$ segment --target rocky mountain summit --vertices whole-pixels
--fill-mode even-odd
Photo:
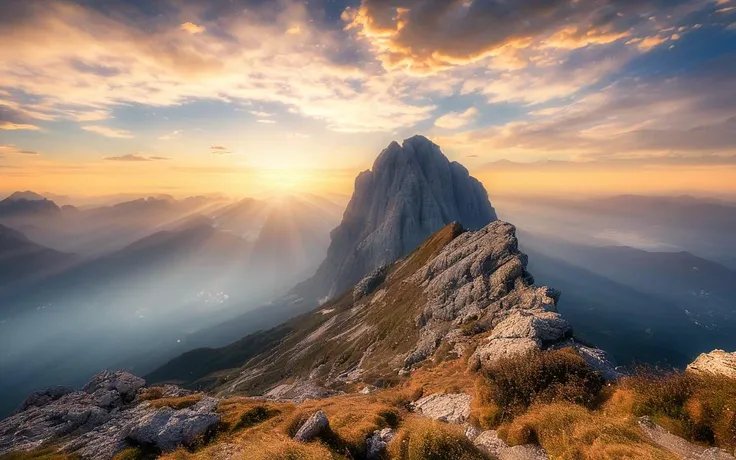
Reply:
[[[179,409],[168,407],[155,407],[145,400],[146,394],[145,380],[124,371],[111,372],[105,371],[98,374],[79,391],[64,387],[57,387],[34,393],[27,398],[14,414],[0,422],[0,456],[12,451],[28,451],[52,443],[62,452],[67,452],[85,459],[109,459],[122,450],[133,445],[149,445],[164,452],[173,450],[182,445],[189,445],[219,422],[220,416],[214,411],[219,400],[209,397],[204,397],[190,407]],[[157,388],[159,398],[181,397],[192,393],[174,386]]]
[[[346,383],[361,381],[370,384],[380,384],[407,373],[442,348],[455,356],[467,356],[469,369],[488,368],[501,358],[552,347],[571,346],[579,350],[582,357],[610,377],[616,377],[616,372],[603,351],[584,346],[573,339],[571,326],[555,309],[560,294],[552,288],[535,286],[532,275],[526,270],[527,257],[519,251],[514,227],[506,222],[495,221],[479,230],[469,232],[456,222],[446,226],[405,258],[388,267],[374,271],[351,291],[316,310],[269,331],[260,332],[243,339],[243,343],[257,344],[261,351],[250,356],[240,369],[216,370],[210,377],[183,384],[214,389],[222,395],[242,393],[253,394],[291,394],[294,400],[300,400],[301,390],[311,395],[338,389]],[[187,367],[185,361],[175,361],[166,366],[173,368]],[[229,353],[245,353],[230,348]],[[166,374],[157,371],[159,378]]]
[[[356,178],[354,193],[344,214],[342,222],[331,234],[331,243],[327,256],[314,277],[297,290],[313,289],[318,296],[331,298],[342,293],[353,286],[371,271],[392,263],[409,253],[434,233],[452,222],[457,222],[469,229],[479,229],[496,219],[496,214],[488,199],[487,192],[479,181],[470,176],[466,168],[456,162],[450,162],[436,145],[423,136],[415,136],[403,141],[402,146],[393,141],[376,159],[371,170],[364,171]]]

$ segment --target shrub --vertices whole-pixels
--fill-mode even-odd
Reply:
[[[622,386],[633,393],[632,411],[636,416],[647,415],[653,417],[655,421],[674,433],[687,438],[693,441],[713,445],[733,451],[736,447],[736,381],[723,377],[676,372],[660,373],[650,370],[641,372],[636,376],[623,380]]]
[[[388,451],[392,459],[401,460],[481,460],[486,457],[465,437],[461,429],[456,426],[451,426],[433,420],[423,419],[415,419],[406,424],[389,444]]]
[[[559,402],[550,404],[532,406],[527,413],[517,417],[511,422],[500,427],[497,433],[511,445],[519,445],[537,443],[543,447],[551,457],[571,460],[596,459],[605,460],[624,459],[660,460],[677,458],[662,449],[649,443],[639,429],[634,418],[625,416],[613,416],[599,412],[593,412],[581,406],[566,402]]]
[[[545,402],[564,401],[591,407],[597,402],[605,382],[601,374],[595,371],[577,354],[565,351],[534,351],[523,355],[503,359],[484,372],[490,384],[490,400],[500,407],[505,408],[512,414],[522,413],[535,402]]]

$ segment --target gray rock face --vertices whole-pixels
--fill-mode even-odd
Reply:
[[[413,409],[428,417],[450,423],[456,424],[460,424],[465,422],[470,414],[470,406],[471,396],[463,393],[456,394],[435,394],[424,397],[418,400],[412,404]]]
[[[163,450],[171,450],[180,445],[185,445],[219,421],[219,415],[214,412],[218,400],[206,398],[192,408],[177,411],[169,408],[156,409],[135,397],[144,384],[144,380],[126,372],[113,372],[103,371],[95,376],[80,392],[56,388],[35,393],[29,397],[14,415],[0,421],[0,455],[10,452],[32,450],[48,444],[59,445],[61,450],[74,453],[86,459],[109,459],[129,445],[128,438],[158,446]],[[174,387],[169,387],[167,393],[180,394]]]
[[[308,419],[298,430],[293,439],[297,441],[304,442],[310,441],[329,430],[329,422],[326,414],[321,410],[319,410]]]
[[[509,447],[503,440],[499,438],[497,432],[492,430],[488,430],[481,433],[471,440],[479,449],[492,457],[501,460],[548,460],[549,458],[545,450],[538,446],[532,445],[528,445]]]
[[[472,366],[489,365],[501,358],[523,353],[552,345],[568,337],[572,333],[571,325],[556,312],[556,302],[560,294],[552,288],[533,286],[533,278],[526,270],[527,256],[519,251],[514,226],[505,222],[495,221],[478,231],[466,232],[456,238],[413,276],[412,282],[424,287],[429,302],[417,322],[422,329],[422,339],[404,363],[409,366],[424,359],[431,354],[442,340],[462,340],[458,334],[447,333],[448,322],[452,327],[473,326],[474,333],[492,331],[487,340],[479,345],[469,362]]]
[[[98,391],[116,391],[124,401],[130,401],[135,398],[138,390],[145,386],[145,380],[127,372],[121,371],[117,371],[113,372],[105,370],[94,376],[91,381],[86,384],[82,390],[88,393],[93,394]]]
[[[388,444],[394,438],[394,431],[390,428],[383,428],[385,429],[373,431],[373,434],[366,439],[366,458],[369,460],[376,460],[380,459]]]
[[[641,417],[639,420],[639,425],[642,431],[656,444],[672,452],[682,459],[691,460],[734,460],[734,456],[724,450],[716,448],[706,448],[696,445],[669,432],[655,423],[648,417]]]
[[[72,388],[61,386],[51,388],[33,393],[12,413],[16,414],[24,411],[32,407],[40,407],[48,404],[74,391]]]
[[[190,445],[200,436],[219,422],[220,416],[214,412],[218,402],[217,399],[206,397],[190,408],[176,410],[166,407],[156,411],[150,411],[136,420],[134,425],[130,428],[128,437],[137,443],[154,445],[163,451],[170,451],[181,445]]]
[[[393,142],[375,160],[372,170],[365,171],[357,177],[353,196],[344,214],[342,223],[331,234],[332,240],[326,259],[311,282],[322,288],[321,294],[330,297],[340,294],[357,283],[371,271],[394,262],[407,254],[433,234],[451,222],[460,222],[465,228],[478,229],[496,219],[496,214],[481,183],[471,176],[463,166],[446,158],[438,146],[421,135],[404,140],[403,145]]]
[[[723,376],[731,378],[736,378],[736,353],[729,353],[722,350],[715,350],[709,353],[704,353],[698,356],[695,361],[687,366],[687,371],[704,374]]]

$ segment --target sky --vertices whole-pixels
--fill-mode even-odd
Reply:
[[[355,175],[368,167],[388,142],[423,133],[482,180],[491,193],[686,193],[736,196],[736,0],[259,0],[2,0],[0,6],[0,193],[19,189],[83,195],[130,192],[157,192],[178,195],[215,192],[237,195],[301,191],[350,193]]]

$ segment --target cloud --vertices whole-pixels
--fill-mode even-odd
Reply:
[[[167,160],[171,159],[167,157],[153,156],[148,157],[140,154],[127,154],[121,156],[103,157],[103,159],[108,161],[125,162],[146,162],[160,160]]]
[[[441,116],[435,120],[435,126],[446,129],[457,129],[466,126],[472,122],[478,114],[478,110],[479,109],[472,107],[462,112],[450,112]]]
[[[88,125],[86,126],[82,126],[82,129],[91,132],[99,134],[107,137],[114,138],[133,138],[134,136],[131,132],[124,130],[120,130],[99,125]]]
[[[437,107],[427,100],[407,100],[419,83],[398,74],[392,74],[377,66],[370,56],[363,61],[345,51],[348,34],[336,28],[320,28],[304,2],[261,2],[244,10],[222,1],[201,6],[185,1],[172,8],[171,14],[189,18],[198,31],[200,18],[207,17],[207,33],[184,34],[162,16],[153,19],[136,8],[111,1],[104,10],[65,0],[30,1],[0,4],[0,17],[16,17],[14,21],[3,21],[3,46],[0,50],[0,86],[29,96],[46,112],[57,118],[76,119],[80,110],[100,111],[97,120],[105,112],[130,103],[158,107],[180,105],[199,99],[216,99],[244,105],[252,101],[278,104],[302,116],[320,121],[333,130],[343,132],[389,131],[413,125],[430,117]],[[300,34],[283,33],[298,25]]]
[[[184,130],[175,130],[170,133],[163,135],[158,138],[160,140],[173,140],[178,138],[183,131]]]
[[[202,33],[206,31],[206,27],[197,25],[191,22],[187,22],[180,25],[180,29],[190,33],[191,34],[198,34]]]
[[[225,155],[233,153],[229,149],[224,146],[218,145],[214,145],[210,147],[210,151],[212,154]]]
[[[733,110],[736,105],[736,67],[729,64],[736,57],[732,53],[718,60],[702,63],[702,71],[665,78],[655,74],[647,78],[635,77],[619,80],[599,90],[559,106],[530,111],[528,119],[518,119],[501,125],[439,137],[436,141],[463,151],[488,151],[499,157],[527,160],[550,158],[579,161],[635,161],[674,164],[706,164],[729,163],[736,152],[736,117]]]
[[[275,120],[267,119],[260,119],[256,120],[258,123],[269,124],[275,124],[276,122]]]
[[[523,50],[550,48],[575,49],[599,45],[607,45],[635,34],[646,33],[663,26],[660,20],[650,20],[653,11],[660,12],[666,8],[668,17],[672,19],[681,18],[711,3],[704,0],[673,0],[665,6],[658,0],[627,1],[605,0],[574,1],[564,0],[519,0],[512,2],[501,0],[472,1],[380,0],[362,0],[359,7],[346,10],[343,16],[349,30],[354,30],[373,47],[386,67],[410,69],[420,73],[429,73],[490,58],[499,58],[507,60],[509,56],[520,55],[515,60],[519,63],[525,62],[530,56],[523,56]]]
[[[37,126],[29,124],[21,124],[10,122],[0,121],[0,130],[11,130],[9,131],[18,130],[39,130],[41,129]]]
[[[31,156],[38,156],[41,154],[37,151],[27,150],[21,149],[16,146],[12,144],[6,145],[0,145],[0,152],[18,155]]]

